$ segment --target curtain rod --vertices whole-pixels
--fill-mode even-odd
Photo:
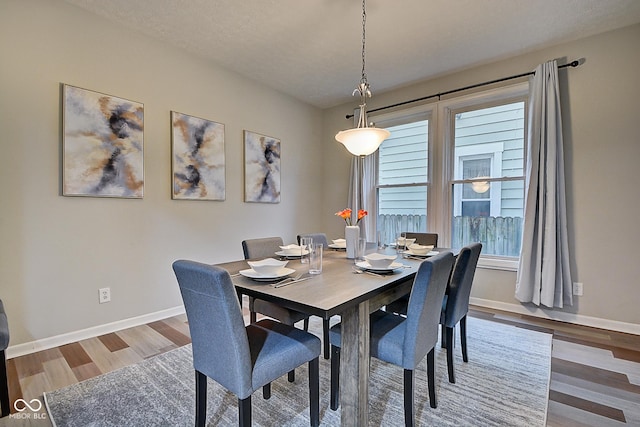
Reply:
[[[370,113],[388,109],[436,97],[440,100],[440,97],[446,95],[492,84],[536,74],[534,71],[529,72],[502,78],[472,85],[422,97],[402,102],[374,109],[367,111]],[[576,67],[580,65],[580,60],[575,60],[570,63],[558,66],[558,69],[569,67]],[[354,114],[346,114],[346,119],[354,118]]]

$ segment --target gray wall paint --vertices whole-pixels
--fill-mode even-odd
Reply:
[[[4,188],[0,205],[0,294],[10,317],[12,346],[179,306],[181,301],[170,265],[177,257],[217,263],[242,257],[240,240],[276,234],[291,242],[297,233],[324,230],[333,238],[343,235],[344,223],[332,214],[346,206],[350,156],[333,138],[337,131],[351,126],[344,115],[353,111],[356,101],[323,112],[195,57],[121,27],[62,2],[6,0],[0,3],[0,51],[4,52],[0,69],[0,176]],[[566,74],[564,96],[571,247],[574,258],[574,279],[585,283],[585,293],[569,311],[584,315],[640,324],[637,306],[640,271],[635,244],[640,238],[635,218],[639,203],[634,179],[640,154],[637,105],[640,94],[634,71],[640,68],[640,54],[636,47],[640,34],[640,26],[635,26],[382,94],[375,92],[371,108],[531,69],[539,63],[554,57],[587,58],[587,64]],[[60,83],[66,83],[145,103],[145,199],[138,200],[60,197],[60,161],[61,139]],[[170,197],[170,114],[172,110],[220,122],[226,125],[227,200],[223,202],[172,201]],[[242,192],[242,132],[244,128],[282,139],[282,203],[274,205],[244,203]],[[473,296],[513,304],[514,272],[480,270]],[[98,287],[112,288],[112,303],[98,305]]]
[[[584,283],[584,296],[576,298],[574,306],[566,308],[565,312],[640,325],[639,292],[640,263],[637,258],[640,233],[637,218],[640,207],[636,177],[640,160],[640,140],[638,104],[640,93],[637,74],[640,64],[640,24],[622,29],[457,73],[383,94],[376,92],[368,105],[371,109],[435,93],[532,70],[540,63],[555,58],[576,59],[585,57],[586,63],[580,67],[560,72],[563,110],[568,202],[568,214],[573,280]],[[515,272],[479,269],[472,296],[500,303],[519,304],[514,298]],[[339,208],[346,202],[346,190],[340,186],[347,178],[349,155],[337,143],[326,152],[325,184],[334,191],[327,192],[325,205]],[[325,111],[325,139],[329,141],[337,131],[350,126],[343,116],[353,109],[355,102]],[[337,234],[342,226],[338,221],[327,222],[327,229]],[[369,78],[375,90],[375,70],[369,70]],[[546,313],[553,317],[552,309]]]
[[[322,189],[321,111],[188,54],[115,25],[61,1],[2,1],[0,5],[0,50],[3,54],[0,69],[0,175],[3,189],[0,206],[0,294],[9,316],[13,345],[19,344],[175,307],[182,303],[170,264],[179,257],[214,263],[242,258],[241,239],[279,235],[292,244],[297,233],[316,231],[315,225],[321,222],[320,199],[313,196]],[[60,83],[65,83],[145,103],[144,167],[145,171],[145,191],[143,200],[60,197],[60,160],[61,140]],[[171,200],[170,117],[171,109],[226,124],[226,198],[225,202]],[[243,203],[243,128],[282,139],[282,201],[278,204]],[[111,287],[112,303],[98,305],[98,288]]]

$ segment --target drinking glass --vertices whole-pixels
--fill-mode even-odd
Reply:
[[[321,243],[315,243],[311,245],[311,249],[309,259],[309,274],[318,274],[322,273],[323,244]]]
[[[397,235],[396,242],[396,249],[397,253],[403,253],[405,249],[406,241],[406,234],[407,233],[403,232]]]
[[[357,243],[356,250],[355,263],[361,262],[365,260],[364,255],[365,257],[366,249],[366,239],[364,238],[359,238]]]
[[[313,238],[308,236],[306,237],[301,237],[300,241],[301,251],[301,263],[309,263],[309,257],[311,249],[311,247],[313,243]]]

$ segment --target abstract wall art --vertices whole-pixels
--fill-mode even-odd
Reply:
[[[172,162],[173,180],[172,199],[217,200],[225,200],[225,150],[224,146],[225,130],[223,124],[172,111],[171,115],[172,131]]]
[[[63,89],[63,195],[68,196],[118,197],[127,198],[142,198],[144,186],[143,149],[144,121],[144,106],[140,103],[64,84]]]
[[[245,202],[279,203],[281,195],[280,188],[280,175],[281,155],[280,140],[246,130],[244,132],[244,156],[245,178]]]

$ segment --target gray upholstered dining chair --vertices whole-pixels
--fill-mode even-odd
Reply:
[[[430,245],[437,246],[438,242],[438,233],[427,233],[409,232],[405,233],[407,239],[416,239],[415,243],[422,245]]]
[[[304,330],[308,330],[308,321],[309,315],[307,314],[285,308],[277,304],[249,296],[249,303],[250,319],[251,323],[255,323],[257,319],[257,313],[274,318],[286,324],[292,325],[304,319]],[[282,238],[278,237],[270,237],[266,238],[250,239],[242,241],[242,246],[245,260],[273,257],[276,252],[281,250],[280,248],[283,244]]]
[[[437,248],[438,240],[438,233],[427,233],[407,232],[405,234],[407,239],[416,239],[415,243],[422,245],[432,245]],[[385,310],[394,313],[406,315],[409,297],[410,296],[406,295],[388,304]]]
[[[429,399],[432,408],[437,407],[435,388],[435,355],[434,348],[438,340],[438,327],[443,297],[454,260],[453,253],[445,251],[422,262],[415,277],[410,295],[407,315],[406,317],[379,310],[370,315],[370,355],[379,359],[404,368],[404,403],[405,425],[414,425],[414,370],[426,354],[427,358],[427,367]],[[341,325],[337,324],[330,329],[331,354],[331,409],[337,409],[339,400],[339,372],[341,337]]]
[[[466,332],[466,320],[469,307],[469,301],[471,289],[475,272],[482,247],[482,243],[473,243],[462,248],[456,259],[449,281],[443,302],[440,320],[441,328],[441,345],[447,349],[447,362],[449,382],[455,383],[453,355],[454,331],[456,324],[460,323],[460,336],[463,361],[468,363]]]
[[[249,296],[250,323],[255,323],[257,319],[257,313],[273,318],[288,325],[293,325],[303,319],[303,329],[307,332],[309,323],[309,315],[298,311],[289,309],[275,303]],[[273,257],[276,251],[280,251],[283,241],[281,237],[269,237],[265,238],[249,239],[242,241],[242,246],[245,260]],[[295,381],[295,373],[293,369],[288,376],[290,382]]]
[[[8,323],[2,300],[0,300],[0,416],[4,417],[10,414],[10,404],[8,384],[8,379],[6,361],[6,350],[8,347],[10,337]]]
[[[298,244],[300,244],[301,238],[304,237],[310,237],[312,238],[314,243],[322,243],[324,248],[324,249],[328,249],[328,241],[327,237],[325,233],[304,233],[306,234],[301,234],[297,236],[297,240]]]
[[[309,369],[310,425],[319,426],[319,358],[321,347],[319,338],[307,332],[267,318],[245,326],[241,308],[231,279],[227,271],[218,267],[179,259],[172,264],[178,282],[185,307],[191,337],[196,384],[196,426],[204,426],[206,422],[206,411],[207,377],[211,378],[236,395],[238,399],[240,426],[251,426],[251,394],[262,386],[265,399],[270,398],[270,383],[286,373],[307,362]]]

